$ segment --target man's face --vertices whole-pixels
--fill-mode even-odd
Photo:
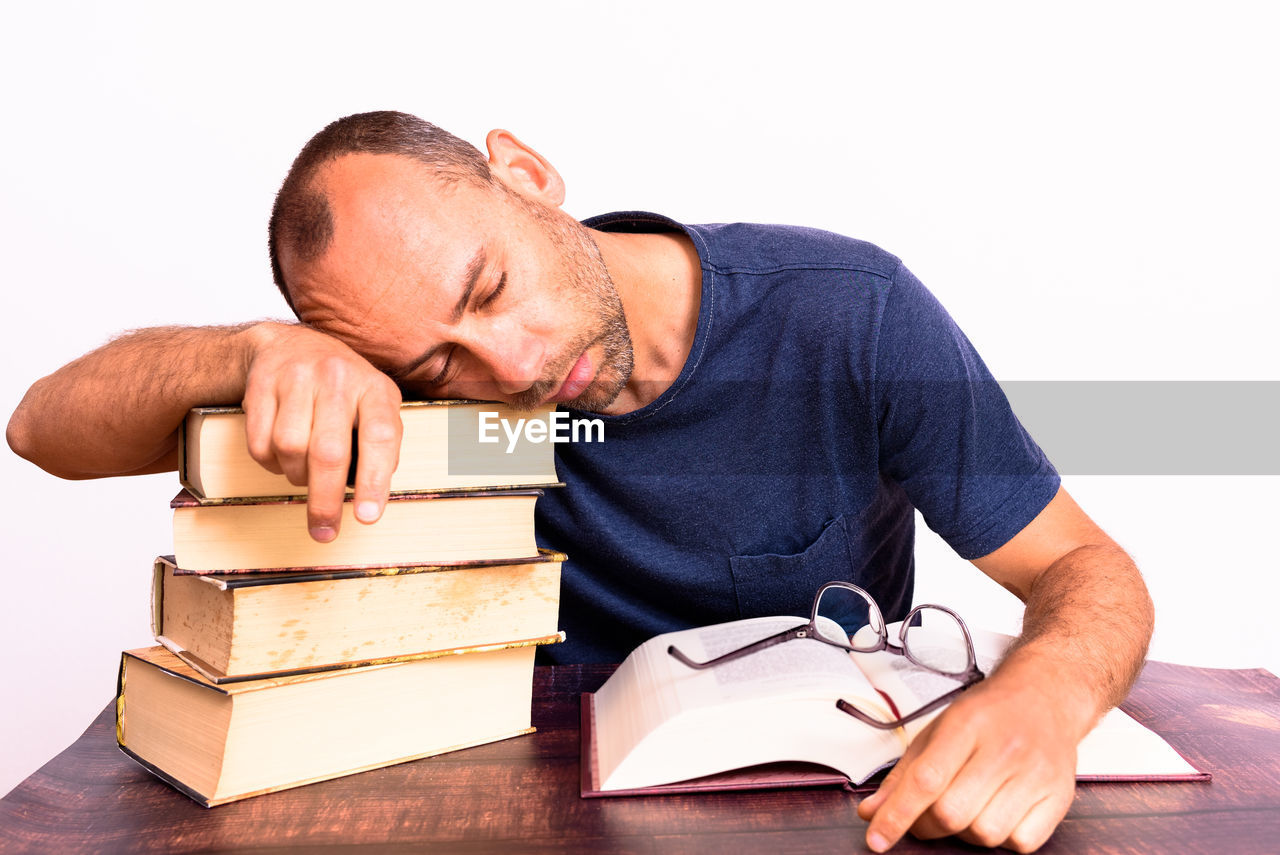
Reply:
[[[520,409],[551,401],[590,411],[606,411],[627,383],[634,357],[621,301],[589,231],[558,210],[538,205],[497,183],[487,187],[439,181],[424,166],[407,158],[364,154],[342,157],[320,176],[334,216],[334,237],[324,255],[305,264],[282,251],[281,262],[301,320],[338,338],[400,382],[409,396],[497,399]]]

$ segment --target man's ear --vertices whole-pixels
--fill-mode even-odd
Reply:
[[[489,132],[486,138],[490,168],[493,175],[511,189],[532,200],[551,207],[558,207],[564,203],[565,189],[561,176],[549,162],[506,130],[496,129]]]

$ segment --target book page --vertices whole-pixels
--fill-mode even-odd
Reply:
[[[1077,751],[1077,777],[1085,779],[1187,777],[1199,774],[1164,739],[1119,709],[1111,709],[1081,742]],[[956,680],[918,667],[904,656],[881,652],[873,654],[854,655],[859,665],[877,687],[891,696],[904,716],[957,686]],[[1012,636],[971,628],[977,665],[985,675],[990,675],[1014,640]],[[912,736],[935,717],[931,714],[905,728]],[[889,637],[897,642],[900,622],[888,626]],[[875,641],[872,635],[854,638],[859,644]]]
[[[899,710],[903,715],[955,689],[960,684],[959,680],[919,666],[903,655],[885,652],[877,655],[866,664],[881,677],[887,678],[893,689],[877,684],[899,703]],[[973,632],[976,665],[984,675],[990,675],[1003,656],[1012,638],[982,631]],[[912,630],[916,634],[912,650],[927,659],[930,649],[949,645],[951,639],[929,634],[925,627]],[[890,638],[897,643],[900,624],[896,623],[890,626]],[[899,694],[906,700],[906,706],[901,705]],[[886,667],[889,673],[882,673]]]
[[[861,671],[850,659],[846,650],[811,639],[795,639],[766,648],[702,671],[688,668],[667,654],[665,645],[656,652],[669,660],[668,667],[685,706],[783,694],[836,694],[844,692],[873,697],[875,692]],[[741,621],[689,630],[674,642],[685,654],[696,661],[706,661],[738,649],[783,630],[802,625],[805,621],[794,618],[769,618],[762,621]],[[695,675],[707,678],[694,680]]]
[[[892,699],[900,716],[905,716],[957,687],[959,680],[918,666],[904,655],[887,650],[873,653],[853,653],[854,661],[867,677],[872,685]],[[972,630],[977,665],[984,675],[989,674],[999,662],[1012,638],[999,634]],[[915,634],[914,649],[925,653],[930,646],[951,645],[949,636],[929,635],[927,624],[912,630]],[[904,726],[908,736],[913,737],[941,711],[934,712]],[[872,646],[877,634],[869,627],[865,627],[855,635],[854,642],[856,646]],[[895,646],[899,644],[900,621],[887,625],[888,638]]]
[[[784,617],[752,619],[657,636],[638,647],[595,695],[598,763],[603,789],[648,786],[766,762],[797,760],[824,763],[858,781],[900,754],[905,745],[898,731],[874,731],[836,709],[835,699],[843,697],[863,707],[877,707],[887,716],[886,706],[844,649],[806,638],[788,641],[710,669],[690,669],[666,652],[673,644],[692,660],[700,662],[806,622],[800,619]]]
[[[1077,777],[1085,779],[1187,777],[1198,776],[1198,772],[1161,737],[1116,707],[1109,711],[1080,744],[1077,751]]]

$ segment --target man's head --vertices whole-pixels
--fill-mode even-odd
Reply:
[[[489,158],[469,144],[420,119],[400,113],[380,112],[347,117],[329,125],[302,149],[277,197],[268,234],[275,281],[301,320],[340,339],[401,382],[410,394],[497,399],[525,408],[554,398],[584,409],[605,410],[625,385],[634,360],[620,298],[589,231],[560,210],[564,185],[549,163],[504,130],[488,135]]]
[[[292,309],[293,303],[280,263],[279,252],[285,246],[301,261],[312,261],[323,254],[333,237],[332,211],[317,177],[321,170],[337,158],[354,153],[397,155],[416,159],[429,168],[444,182],[467,181],[484,186],[493,181],[486,159],[478,149],[448,132],[414,116],[393,111],[378,111],[345,117],[331,123],[309,140],[295,159],[277,195],[268,228],[268,244],[274,280]]]

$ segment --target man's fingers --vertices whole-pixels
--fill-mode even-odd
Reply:
[[[400,395],[394,384],[388,383],[386,388],[367,395],[361,402],[358,418],[358,453],[354,500],[356,519],[363,523],[373,523],[379,519],[385,507],[392,475],[397,467],[403,428],[400,415]]]
[[[307,523],[313,538],[323,543],[335,539],[340,526],[351,461],[353,428],[360,424],[360,457],[356,481],[356,517],[363,522],[374,522],[382,513],[398,458],[401,429],[399,412],[400,392],[392,380],[338,340],[301,326],[259,325],[248,367],[245,400],[247,439],[252,457],[271,471],[284,474],[294,486],[307,486]]]
[[[303,486],[308,484],[308,456],[312,431],[312,422],[315,410],[314,386],[301,382],[285,382],[278,384],[276,410],[271,435],[271,442],[275,457],[284,474],[293,485]]]
[[[906,767],[903,762],[908,756],[904,754],[881,782],[876,791],[871,795],[863,799],[857,806],[857,814],[864,820],[871,820],[876,811],[888,796],[896,787],[901,776],[900,770]],[[915,744],[922,744],[923,734],[917,737]]]
[[[874,811],[867,833],[867,845],[876,852],[883,852],[897,842],[916,822],[923,812],[929,808],[947,788],[973,752],[974,746],[971,733],[953,728],[943,731],[932,726],[944,722],[941,718],[930,725],[927,742],[919,753],[912,756],[910,749],[899,762],[892,788]],[[912,743],[912,749],[927,734],[923,733]]]
[[[1015,741],[980,744],[942,794],[919,818],[911,828],[911,834],[923,839],[932,839],[960,833],[971,827],[1008,783],[1019,771],[1018,747]]]
[[[976,845],[989,847],[1004,846],[1020,852],[1031,852],[1044,843],[1065,814],[1070,804],[1070,797],[1063,799],[1059,793],[1043,793],[1038,800],[1020,781],[1009,781],[996,794],[967,829],[958,833],[962,840]]]
[[[242,405],[246,415],[245,425],[247,446],[251,457],[263,467],[276,474],[283,474],[283,470],[276,456],[273,440],[273,431],[277,409],[274,391],[265,392],[258,386],[251,382],[247,389]]]
[[[353,423],[355,419],[355,407],[341,388],[325,387],[315,399],[311,436],[307,453],[308,527],[312,537],[319,542],[331,542],[337,535],[340,525],[350,463]]]
[[[886,778],[872,795],[866,797],[860,801],[857,807],[857,813],[861,819],[868,821],[873,817],[875,812],[887,796],[889,791],[885,787],[889,782],[889,777]]]
[[[1065,816],[1072,803],[1072,795],[1059,793],[1035,804],[1003,843],[1005,847],[1024,853],[1033,852],[1042,846],[1049,838]]]
[[[957,830],[958,836],[965,841],[981,846],[992,847],[1000,846],[1010,835],[1027,810],[1026,794],[1022,793],[1018,782],[1012,780],[1005,783],[966,827]]]
[[[874,793],[861,801],[857,808],[858,815],[865,820],[870,821],[880,806],[897,787],[903,773],[910,766],[910,761],[928,746],[937,723],[936,720],[931,722],[915,736],[898,762],[890,770]]]

